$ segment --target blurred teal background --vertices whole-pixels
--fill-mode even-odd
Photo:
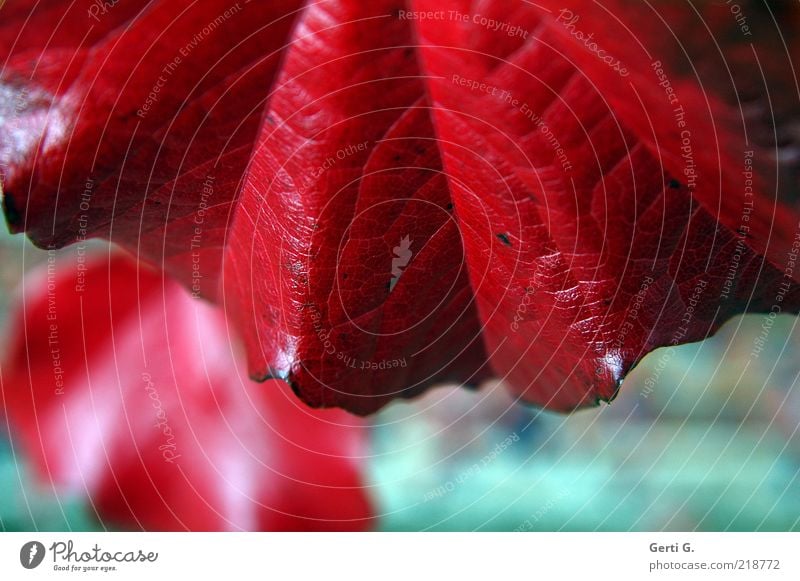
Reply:
[[[753,315],[730,320],[716,336],[703,342],[654,352],[626,378],[620,395],[612,404],[564,416],[535,410],[514,402],[501,385],[489,382],[476,392],[445,386],[409,403],[395,403],[374,418],[368,478],[384,530],[628,531],[633,530],[800,530],[800,389],[796,388],[800,371],[800,330],[795,317],[779,316],[760,357],[752,358],[753,341],[760,333],[763,316]],[[0,530],[87,530],[104,528],[81,498],[57,497],[32,482],[24,460],[0,437]],[[8,302],[23,271],[42,261],[46,253],[0,231],[0,324],[5,324]],[[652,390],[645,387],[648,377],[656,381]]]

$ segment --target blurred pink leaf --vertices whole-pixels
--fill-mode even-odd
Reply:
[[[353,417],[339,411],[313,411],[299,404],[281,381],[257,385],[243,375],[221,311],[191,297],[180,286],[118,254],[106,259],[94,257],[85,271],[76,271],[74,263],[59,258],[25,279],[22,300],[12,319],[12,342],[2,361],[2,395],[14,442],[33,460],[42,481],[51,483],[56,491],[87,494],[99,518],[110,526],[139,527],[150,530],[360,530],[370,527],[372,507],[360,473],[366,427]]]

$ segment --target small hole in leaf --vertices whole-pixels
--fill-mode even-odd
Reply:
[[[495,236],[506,246],[511,247],[511,242],[507,234],[503,233],[499,233]]]
[[[668,184],[671,189],[679,189],[680,187],[680,182],[674,179],[671,179]]]

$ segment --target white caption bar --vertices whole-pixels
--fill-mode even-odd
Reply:
[[[1,533],[0,538],[0,579],[16,580],[53,578],[126,580],[183,579],[200,578],[236,581],[247,579],[391,580],[426,579],[594,579],[637,580],[648,579],[800,579],[800,535],[796,533],[377,533],[369,534],[341,533]]]

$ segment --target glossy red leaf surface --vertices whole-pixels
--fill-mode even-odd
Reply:
[[[0,107],[5,211],[12,231],[26,231],[41,247],[60,246],[88,237],[104,237],[121,244],[188,280],[195,271],[204,275],[194,279],[195,290],[213,297],[226,227],[250,153],[266,97],[299,2],[284,0],[258,4],[212,0],[200,4],[188,0],[117,4],[98,13],[97,2],[86,0],[70,3],[50,0],[36,3],[12,2],[2,6],[2,103]]]
[[[11,328],[14,339],[2,361],[2,398],[12,429],[12,442],[33,461],[41,479],[60,493],[85,494],[105,526],[157,530],[360,530],[370,527],[371,507],[359,468],[366,428],[355,418],[337,410],[314,411],[301,404],[283,383],[254,384],[236,362],[235,345],[229,338],[227,325],[220,310],[194,299],[176,283],[124,256],[95,257],[79,280],[72,261],[54,256],[51,263],[26,279],[21,308],[14,315]]]
[[[6,217],[14,229],[27,232],[40,246],[80,239],[80,205],[88,171],[93,184],[90,234],[106,236],[166,268],[193,290],[218,300],[245,340],[251,376],[282,378],[312,406],[340,406],[363,415],[442,381],[477,383],[489,373],[501,376],[523,400],[563,411],[613,398],[630,367],[655,348],[704,338],[736,312],[797,312],[797,122],[798,92],[791,59],[796,50],[797,8],[743,1],[748,29],[724,6],[686,3],[571,0],[555,3],[378,0],[370,3],[331,0],[315,3],[248,3],[217,25],[169,78],[169,93],[133,127],[126,115],[136,115],[170,59],[230,5],[153,2],[141,14],[109,11],[98,26],[68,28],[52,47],[44,34],[23,42],[19,24],[33,11],[41,26],[59,31],[54,15],[69,10],[46,4],[47,12],[13,1],[1,26],[11,54],[2,76],[5,103],[2,142]],[[120,50],[145,54],[141,61],[120,58]],[[12,104],[21,92],[37,96]],[[62,64],[37,69],[38,61]]]
[[[472,281],[494,367],[524,399],[562,410],[613,398],[624,375],[642,356],[657,347],[702,339],[734,313],[772,309],[797,310],[798,290],[792,269],[784,274],[750,247],[753,239],[764,245],[780,226],[769,222],[765,231],[758,209],[776,208],[765,196],[745,195],[744,164],[767,171],[776,161],[762,149],[733,142],[736,127],[725,123],[718,132],[697,107],[702,98],[717,99],[691,84],[680,95],[687,100],[678,122],[656,74],[646,66],[635,72],[636,50],[624,47],[640,38],[645,44],[663,24],[636,11],[613,10],[600,17],[613,3],[600,7],[590,2],[549,13],[523,8],[509,12],[499,7],[483,16],[530,33],[524,38],[507,35],[503,43],[479,21],[446,26],[433,19],[420,22],[419,34],[445,168],[451,179],[451,193],[460,218]],[[469,2],[420,2],[419,10],[467,13]],[[618,61],[604,62],[581,40],[591,36],[606,56],[618,54],[630,70],[617,71]],[[612,15],[645,23],[651,33],[645,35],[639,23],[624,40]],[[714,217],[738,204],[739,235]],[[685,136],[690,139],[691,167],[681,153]],[[786,267],[788,245],[774,251]],[[717,139],[739,154],[712,149]],[[730,114],[719,102],[714,115]],[[787,219],[791,210],[781,207],[777,215]],[[744,210],[754,197],[759,202]]]
[[[251,370],[257,377],[276,376],[287,379],[311,405],[337,405],[361,413],[373,412],[394,397],[415,395],[429,385],[449,379],[477,382],[486,367],[460,238],[419,69],[414,57],[412,29],[391,15],[398,2],[384,0],[368,3],[324,3],[307,6],[294,32],[245,183],[226,252],[226,308],[245,331]]]

